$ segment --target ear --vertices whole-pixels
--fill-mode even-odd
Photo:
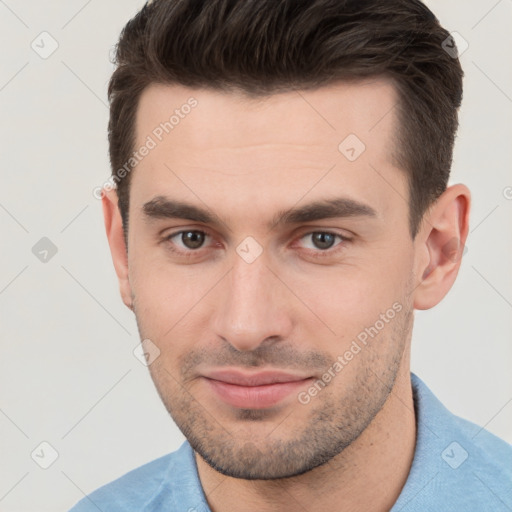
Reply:
[[[121,296],[124,303],[128,308],[132,309],[132,293],[129,280],[128,267],[128,258],[124,236],[121,214],[118,205],[118,197],[115,189],[108,190],[104,189],[102,192],[102,201],[104,220],[106,232],[115,269],[119,282]]]
[[[469,189],[464,184],[456,184],[446,189],[425,215],[416,242],[415,272],[420,279],[414,290],[414,308],[420,310],[430,309],[439,303],[452,287],[458,273],[461,263],[469,228],[469,219],[471,196]]]

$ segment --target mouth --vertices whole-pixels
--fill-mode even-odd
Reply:
[[[237,370],[219,370],[208,372],[202,376],[213,394],[227,404],[237,408],[252,409],[263,409],[275,406],[312,380],[311,376],[303,376],[280,371],[261,371],[257,373],[250,373]]]

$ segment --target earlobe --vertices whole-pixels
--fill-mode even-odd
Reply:
[[[125,305],[132,310],[132,293],[129,278],[128,256],[125,243],[122,219],[118,206],[118,201],[117,192],[114,190],[104,191],[102,195],[102,203],[105,228],[108,241],[114,266],[119,283],[121,296]]]
[[[469,228],[469,217],[471,197],[469,189],[464,185],[458,184],[450,187],[443,193],[429,210],[418,238],[419,247],[417,249],[416,274],[421,277],[414,290],[414,308],[420,310],[430,309],[439,303],[452,287],[458,273],[461,263]]]

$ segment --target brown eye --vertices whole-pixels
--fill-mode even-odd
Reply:
[[[183,229],[164,236],[161,241],[164,245],[166,251],[173,257],[182,262],[186,261],[192,263],[197,262],[204,259],[208,253],[211,257],[211,251],[223,246],[215,242],[215,238],[206,231],[195,229]]]
[[[198,252],[198,249],[202,248],[206,241],[211,238],[208,234],[200,230],[182,230],[169,235],[164,238],[164,240],[168,245],[169,249],[176,253],[187,254]]]
[[[186,248],[191,249],[196,249],[200,248],[203,244],[205,239],[205,233],[198,231],[184,231],[180,233],[181,235],[181,241]]]

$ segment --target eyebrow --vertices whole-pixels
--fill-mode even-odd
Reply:
[[[303,223],[331,218],[363,217],[376,218],[378,213],[370,206],[352,199],[342,197],[330,199],[318,200],[300,207],[295,207],[277,212],[269,223],[269,229],[273,229],[278,226],[283,225]],[[143,205],[142,209],[145,216],[148,220],[155,219],[179,218],[207,224],[226,224],[216,214],[207,209],[181,201],[162,196],[158,196]]]

